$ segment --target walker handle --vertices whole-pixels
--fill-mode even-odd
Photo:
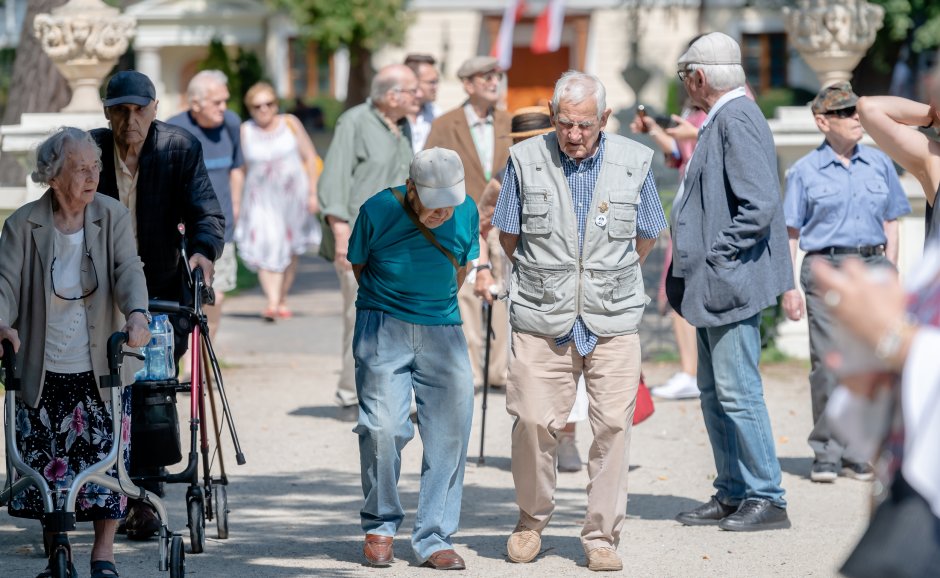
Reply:
[[[21,389],[21,381],[16,375],[16,358],[12,342],[7,339],[2,339],[2,345],[3,355],[2,359],[3,381],[5,389],[9,391],[17,391]]]

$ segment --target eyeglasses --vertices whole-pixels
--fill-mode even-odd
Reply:
[[[401,87],[397,87],[393,89],[393,91],[399,93],[405,93],[409,94],[413,96],[416,96],[418,92],[417,88],[406,89]]]
[[[53,257],[50,269],[51,269],[50,275],[52,287],[52,291],[55,296],[65,301],[77,301],[85,299],[94,293],[98,288],[98,277],[94,261],[92,260],[90,252],[86,250],[84,255],[91,264],[91,266],[95,281],[94,287],[89,291],[77,297],[67,297],[63,296],[56,290],[54,269],[56,260],[56,257]]]
[[[563,117],[558,117],[556,121],[558,125],[560,125],[563,130],[570,130],[576,126],[582,131],[589,131],[597,125],[594,121],[572,121]]]
[[[263,108],[268,108],[276,106],[277,102],[272,100],[251,105],[251,110],[259,110]]]
[[[689,76],[694,71],[686,68],[687,69],[678,70],[677,73],[679,80],[684,83],[685,81]]]
[[[827,116],[835,116],[842,119],[851,118],[855,116],[857,111],[855,106],[851,106],[849,107],[833,111],[829,111],[824,114]]]

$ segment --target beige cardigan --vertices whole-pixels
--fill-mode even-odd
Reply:
[[[17,366],[22,382],[21,398],[32,407],[37,407],[41,396],[45,373],[46,316],[51,300],[51,270],[55,233],[52,208],[53,191],[49,189],[40,199],[22,206],[5,221],[0,239],[0,320],[17,330],[21,343],[17,358]],[[123,328],[126,317],[133,309],[148,309],[148,297],[142,262],[138,255],[129,211],[118,201],[98,193],[85,209],[84,236],[98,275],[98,289],[84,300],[93,368],[96,377],[107,374],[107,342],[111,334]],[[121,379],[124,384],[130,383],[135,369],[140,367],[140,361],[126,357]],[[110,400],[111,389],[99,390],[102,400]],[[89,292],[93,286],[82,288]]]

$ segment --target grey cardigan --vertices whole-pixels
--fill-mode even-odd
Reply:
[[[775,303],[778,295],[793,287],[793,276],[781,199],[774,142],[766,120],[755,103],[744,97],[728,101],[715,115],[700,135],[693,157],[688,167],[683,196],[673,208],[674,260],[667,281],[667,293],[671,305],[694,327],[717,327],[746,319]]]
[[[21,398],[32,407],[37,407],[42,392],[45,370],[46,315],[51,301],[50,273],[55,234],[52,206],[52,190],[48,190],[41,198],[18,209],[5,221],[0,239],[0,319],[17,330],[21,342],[17,357],[17,364],[22,382]],[[138,256],[131,225],[130,213],[120,202],[98,193],[85,209],[85,241],[98,276],[98,288],[85,299],[87,321],[93,370],[96,377],[107,373],[106,347],[109,336],[124,326],[125,318],[133,309],[148,309],[148,297],[142,262]],[[124,385],[129,382],[135,368],[134,359],[127,358],[122,376]],[[110,399],[110,390],[98,389],[103,400]]]

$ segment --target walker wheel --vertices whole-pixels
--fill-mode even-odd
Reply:
[[[227,491],[225,485],[217,485],[213,487],[215,515],[217,527],[218,539],[228,539],[229,535],[228,522],[228,515],[229,511],[227,501]]]
[[[174,535],[171,540],[169,552],[169,565],[170,578],[184,578],[185,574],[185,555],[182,536]]]
[[[203,507],[203,500],[200,498],[193,498],[188,501],[188,525],[190,533],[191,547],[192,554],[198,554],[203,552],[205,545],[205,521]]]
[[[68,550],[63,547],[58,547],[53,553],[50,559],[50,569],[52,577],[57,578],[73,578],[73,575],[70,571],[70,565],[68,557]]]

